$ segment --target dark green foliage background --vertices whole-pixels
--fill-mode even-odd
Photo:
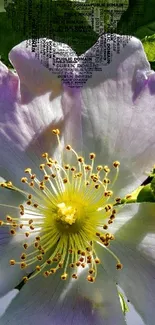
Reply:
[[[8,4],[5,12],[0,12],[0,53],[2,61],[9,66],[8,54],[12,47],[25,39],[39,37],[48,37],[54,40],[63,42],[69,45],[79,54],[83,53],[94,44],[98,37],[98,36],[89,25],[84,15],[81,14],[79,8],[86,5],[75,1],[64,0],[62,1],[42,0],[12,0],[12,3]],[[127,9],[123,14],[114,32],[121,34],[127,34],[134,35],[141,39],[155,33],[155,0],[129,0]],[[97,4],[104,7],[110,0],[87,0],[86,3]],[[119,3],[119,0],[111,0],[112,3]],[[105,25],[105,31],[108,31],[108,26]],[[123,1],[127,4],[127,0]],[[106,17],[103,18],[106,22]]]

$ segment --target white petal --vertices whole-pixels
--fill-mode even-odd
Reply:
[[[103,268],[95,284],[89,283],[82,277],[84,277],[85,272],[81,274],[82,279],[76,280],[69,284],[62,281],[58,275],[54,276],[51,278],[46,279],[39,277],[31,281],[24,286],[15,300],[7,311],[7,312],[1,320],[2,325],[9,324],[13,325],[15,324],[20,325],[21,317],[24,323],[31,325],[35,323],[49,325],[51,324],[56,325],[71,324],[76,325],[80,324],[93,325],[112,325],[115,323],[121,325],[125,325],[125,321],[121,311],[120,305],[115,286],[109,279]]]
[[[3,314],[4,314],[14,298],[16,297],[19,292],[17,289],[13,289],[13,290],[9,292],[4,296],[1,298],[0,299],[0,318],[1,318]]]
[[[127,297],[134,306],[146,324],[150,325],[154,325],[154,312],[155,290],[155,230],[155,205],[153,204],[144,203],[142,204],[129,205],[125,207],[123,217],[123,208],[118,221],[116,217],[116,226],[115,239],[111,245],[110,248],[118,257],[123,265],[123,269],[119,271],[115,270],[114,263],[111,258],[103,253],[103,249],[98,249],[98,253],[107,271],[123,289]],[[132,209],[135,210],[135,214],[131,213]],[[109,226],[109,231],[113,231],[112,230]],[[120,229],[117,228],[120,224]]]
[[[4,225],[0,227],[0,297],[5,294],[12,289],[21,282],[24,275],[26,275],[32,271],[32,269],[28,269],[24,272],[21,270],[19,265],[11,266],[9,261],[14,258],[16,261],[20,261],[20,257],[24,249],[22,245],[25,241],[25,236],[17,235],[14,236],[10,235],[10,227]],[[5,189],[0,187],[0,220],[6,222],[6,216],[8,215],[14,218],[20,217],[18,205],[23,204],[23,196],[15,191]],[[29,241],[32,240],[30,237]]]

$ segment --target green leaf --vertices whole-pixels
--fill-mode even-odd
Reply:
[[[154,11],[155,5],[155,0],[129,0],[129,6],[127,10],[122,16],[119,22],[117,30],[118,33],[126,34],[130,34],[142,39],[146,36],[149,36],[155,33],[155,9]]]
[[[155,195],[154,197],[153,191],[151,187],[151,183],[143,187],[141,191],[139,193],[137,197],[137,202],[155,202]]]
[[[142,41],[146,55],[147,55],[148,60],[152,62],[155,61],[155,34],[151,35],[153,36],[146,36]]]

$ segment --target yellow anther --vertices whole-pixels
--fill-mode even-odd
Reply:
[[[116,199],[115,197],[115,201],[118,203],[121,203],[121,199],[122,198],[118,197]]]
[[[43,159],[44,158],[48,158],[48,153],[46,152],[42,154]]]
[[[51,261],[53,260],[49,259],[45,262],[49,265],[53,262]]]
[[[55,164],[57,162],[50,157],[48,160],[50,163]]]
[[[23,279],[24,283],[25,283],[29,280],[27,276],[24,276]]]
[[[110,239],[110,240],[114,240],[115,239],[114,235],[111,234]]]
[[[26,258],[26,254],[24,253],[22,253],[21,258],[23,260],[27,259]]]
[[[16,233],[14,229],[11,229],[10,232],[11,235],[15,235]]]
[[[100,240],[103,242],[107,241],[106,240],[106,236],[102,235],[101,237],[100,235]]]
[[[49,163],[48,161],[47,166],[51,168],[52,167],[52,163]]]
[[[1,187],[6,188],[7,186],[8,185],[4,182],[3,181],[0,185]]]
[[[103,170],[103,166],[99,165],[97,167],[97,171],[99,171]]]
[[[34,247],[37,248],[38,248],[39,244],[37,241],[35,242],[34,243]]]
[[[110,182],[111,181],[107,178],[104,178],[103,181],[104,184],[109,184]]]
[[[23,269],[27,267],[27,264],[24,262],[23,261],[20,265],[20,268]]]
[[[78,161],[81,163],[85,162],[84,161],[84,158],[82,157],[78,157]]]
[[[38,264],[36,267],[36,271],[40,271],[41,269],[41,268]]]
[[[27,249],[28,248],[28,244],[26,243],[23,244],[24,249]]]
[[[7,181],[7,186],[8,188],[12,188],[13,186],[12,182],[10,180],[8,183]]]
[[[66,274],[68,273],[65,273],[61,275],[61,279],[64,280],[66,280],[68,275]]]
[[[76,173],[77,178],[78,177],[82,177],[83,173],[82,175],[82,172],[78,172],[80,173]]]
[[[67,145],[66,148],[67,150],[71,150],[73,148],[69,145]]]
[[[28,180],[26,177],[22,177],[21,180],[22,183],[26,183]]]
[[[81,264],[79,261],[75,263],[78,268]]]
[[[63,267],[63,263],[61,262],[60,261],[58,265],[60,269],[61,268]]]
[[[58,129],[53,129],[52,132],[54,135],[60,135],[60,130]]]
[[[114,161],[113,164],[114,167],[116,168],[120,166],[120,162],[118,161]]]
[[[40,164],[39,168],[41,169],[39,170],[43,170],[45,166],[45,164]]]
[[[67,178],[64,178],[63,181],[64,185],[65,184],[68,182]]]
[[[95,278],[93,276],[89,275],[88,274],[87,279],[88,281],[93,283],[94,281],[95,283]]]
[[[115,219],[115,215],[113,213],[110,217],[110,220],[114,220]]]
[[[43,259],[43,256],[42,255],[38,255],[37,258],[39,261]]]
[[[90,272],[88,273],[92,275],[95,271],[93,268],[90,268],[88,272]]]
[[[69,164],[65,164],[67,165],[64,165],[64,167],[67,171],[70,167]]]
[[[75,170],[76,172],[76,168],[73,166],[69,169],[74,172]]]
[[[121,263],[117,263],[116,266],[117,270],[121,270],[123,268],[123,264]]]
[[[6,218],[6,219],[8,222],[12,222],[13,220],[11,219],[13,218],[7,215]]]
[[[86,263],[81,263],[81,267],[84,268],[86,267]]]
[[[105,211],[107,212],[111,210],[112,209],[112,205],[109,204],[105,206]]]
[[[100,187],[99,183],[98,185],[97,183],[95,186],[95,189],[99,189]]]
[[[50,274],[50,272],[48,271],[46,271],[43,273],[44,277],[48,277]]]
[[[110,171],[110,169],[106,164],[103,168],[103,170],[107,173],[111,172]]]
[[[97,182],[99,178],[97,174],[93,174],[92,173],[91,178],[94,182]]]
[[[110,191],[105,191],[104,194],[105,197],[111,197],[113,195],[113,191],[112,191],[108,190]]]
[[[44,180],[48,181],[50,179],[50,175],[45,175],[44,178]]]
[[[15,260],[13,259],[10,260],[10,265],[15,265]]]
[[[91,165],[85,165],[85,169],[86,171],[90,171],[92,169]]]
[[[37,208],[39,206],[36,202],[33,206],[35,208]]]
[[[70,263],[69,267],[70,266],[72,268],[76,267],[75,266],[75,264],[74,263]]]
[[[36,178],[36,174],[32,174],[30,177],[31,180],[34,180]]]
[[[27,168],[23,171],[26,173],[31,174],[31,168]]]
[[[26,203],[27,205],[31,205],[32,201],[30,200],[29,199]]]
[[[94,159],[95,159],[96,155],[95,153],[90,153],[89,156],[91,160]]]
[[[56,273],[56,269],[55,268],[51,268],[50,270],[51,274],[52,274]]]
[[[74,273],[73,275],[72,273],[72,278],[77,279],[78,277],[76,273]]]
[[[82,262],[84,261],[84,257],[80,257],[79,261]]]
[[[99,258],[95,258],[95,262],[96,264],[100,264],[100,259]]]

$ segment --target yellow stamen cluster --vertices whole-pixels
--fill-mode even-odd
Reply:
[[[10,227],[10,235],[23,236],[23,252],[20,257],[20,261],[10,260],[10,265],[19,264],[22,270],[34,264],[35,272],[28,278],[31,279],[40,272],[46,277],[56,273],[57,271],[61,272],[61,279],[66,280],[68,276],[68,271],[73,269],[72,278],[78,279],[78,268],[88,268],[87,281],[94,282],[97,275],[97,265],[101,262],[98,257],[94,248],[94,242],[98,242],[113,255],[116,260],[116,268],[121,269],[122,265],[116,255],[108,248],[114,237],[107,229],[114,220],[116,216],[116,208],[113,206],[119,203],[121,199],[113,197],[112,185],[117,179],[120,164],[117,160],[113,164],[113,168],[117,170],[113,183],[108,177],[111,169],[107,166],[101,165],[95,166],[96,153],[90,153],[89,158],[89,164],[85,162],[84,157],[78,155],[71,145],[67,145],[68,157],[68,161],[72,154],[76,160],[75,167],[67,163],[61,164],[46,153],[41,154],[44,161],[39,167],[41,176],[39,178],[32,172],[31,168],[25,168],[26,177],[22,177],[21,182],[28,186],[29,190],[28,192],[18,189],[10,182],[1,184],[2,187],[14,189],[25,195],[25,202],[18,207],[20,217],[13,218],[7,214],[6,221],[0,221],[0,226],[6,225]],[[60,144],[60,130],[56,129],[52,133],[57,136],[59,146]],[[26,282],[28,277],[22,278]]]

